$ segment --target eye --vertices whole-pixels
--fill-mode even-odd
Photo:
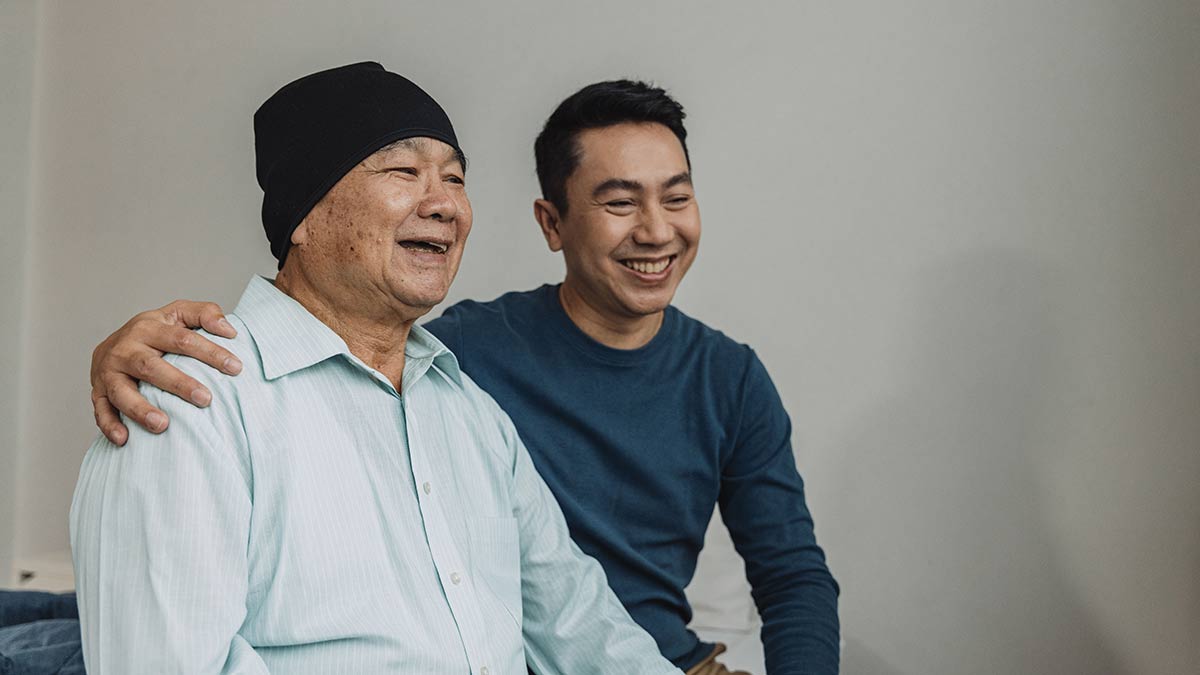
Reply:
[[[629,199],[619,199],[605,202],[605,206],[614,209],[629,209],[634,207],[635,205],[634,201]]]
[[[418,172],[416,168],[412,167],[390,167],[384,170],[385,172],[393,174],[401,174],[413,176],[417,176]]]
[[[691,195],[678,195],[667,198],[666,202],[668,207],[679,208],[685,207],[690,203],[692,199]]]
[[[450,175],[445,178],[446,181],[461,186],[466,184],[464,178],[456,175]]]

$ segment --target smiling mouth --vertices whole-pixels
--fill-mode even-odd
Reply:
[[[404,240],[397,243],[402,247],[414,251],[438,254],[444,255],[448,250],[449,246],[439,242],[424,240]]]
[[[669,267],[676,257],[675,254],[664,258],[653,260],[640,260],[632,259],[620,260],[621,264],[634,271],[644,274],[657,274],[662,272]]]

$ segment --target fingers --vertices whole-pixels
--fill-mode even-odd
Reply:
[[[104,382],[105,386],[101,396],[106,397],[108,402],[127,417],[149,431],[156,433],[160,433],[168,427],[168,418],[161,410],[153,406],[137,389],[137,381],[124,375],[116,374]]]
[[[96,424],[108,440],[118,446],[123,446],[128,438],[128,430],[121,421],[117,409],[112,406],[107,397],[103,396],[96,396],[93,391],[93,405]]]
[[[232,353],[200,335],[179,325],[160,325],[155,327],[154,331],[145,335],[144,345],[163,353],[174,353],[188,356],[205,363],[229,375],[235,375],[241,372],[243,366],[241,361]],[[155,381],[143,376],[139,373],[127,373],[141,379],[146,379],[156,386],[167,389]],[[186,400],[193,400],[190,395],[184,395],[169,389]]]
[[[119,445],[128,439],[128,429],[121,422],[117,410],[155,434],[165,430],[169,422],[166,414],[153,406],[138,392],[137,381],[142,380],[201,407],[208,406],[212,398],[211,392],[197,381],[163,360],[163,353],[176,353],[194,358],[229,375],[239,374],[244,366],[234,354],[188,329],[201,326],[213,334],[233,339],[237,333],[215,303],[185,301],[179,300],[159,309],[140,313],[97,346],[93,353],[91,372],[94,412],[97,424],[108,438]]]
[[[135,380],[147,382],[157,388],[168,392],[199,407],[207,407],[212,399],[211,392],[199,382],[162,358],[158,352],[146,349],[143,354],[135,358],[132,363],[133,372],[128,374]],[[184,331],[195,337],[190,331]]]
[[[161,310],[169,317],[168,321],[173,322],[177,321],[190,328],[202,327],[210,333],[231,339],[237,336],[236,329],[226,320],[220,307],[216,303],[178,300],[165,306]]]

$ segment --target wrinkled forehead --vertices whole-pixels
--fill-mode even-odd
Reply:
[[[440,140],[428,137],[418,136],[398,140],[384,146],[367,157],[364,162],[384,160],[395,158],[402,155],[415,155],[422,159],[429,160],[441,165],[457,161],[465,171],[466,165],[465,158],[452,146]]]

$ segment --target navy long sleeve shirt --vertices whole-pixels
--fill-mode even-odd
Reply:
[[[558,500],[576,544],[602,564],[610,584],[633,618],[653,636],[665,657],[684,670],[702,660],[713,649],[686,628],[692,614],[683,590],[693,575],[713,508],[717,506],[741,556],[763,624],[762,634],[768,674],[837,673],[839,656],[838,589],[817,543],[790,442],[791,424],[775,388],[755,352],[669,306],[660,331],[647,345],[635,350],[614,350],[591,339],[570,321],[558,300],[558,286],[544,286],[533,291],[507,294],[487,304],[465,300],[425,326],[457,355],[462,368],[509,413],[538,470]]]

